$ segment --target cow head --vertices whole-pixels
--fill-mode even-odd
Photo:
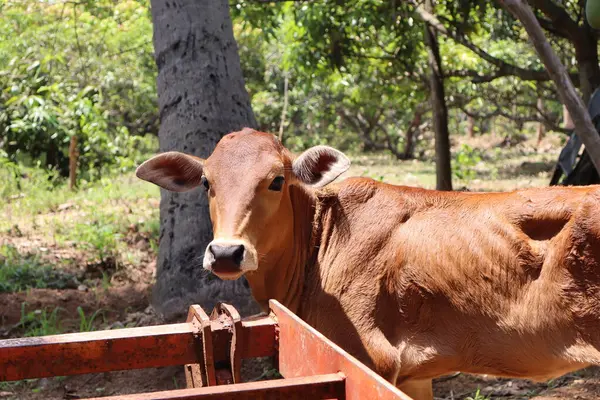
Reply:
[[[281,240],[293,233],[293,215],[290,186],[301,185],[317,188],[328,184],[349,168],[350,162],[344,154],[328,146],[317,146],[309,149],[296,158],[272,135],[247,129],[229,134],[222,138],[209,158],[205,160],[178,152],[166,152],[153,157],[138,167],[136,174],[141,179],[152,182],[165,189],[176,192],[185,192],[202,185],[207,193],[214,236],[214,240],[207,246],[204,257],[204,267],[223,279],[237,279],[245,272],[257,270],[262,258],[285,245]]]

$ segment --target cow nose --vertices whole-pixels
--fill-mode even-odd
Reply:
[[[229,261],[233,262],[236,266],[240,266],[243,259],[245,250],[244,245],[234,245],[224,246],[213,244],[209,245],[209,251],[214,255],[215,262],[222,261]]]

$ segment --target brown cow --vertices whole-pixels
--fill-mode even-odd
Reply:
[[[310,149],[296,158],[272,135],[247,129],[225,136],[207,160],[173,152],[157,155],[140,166],[136,175],[171,191],[187,191],[203,184],[207,190],[215,239],[207,247],[203,266],[224,279],[236,279],[245,273],[256,300],[266,308],[268,299],[276,299],[415,399],[432,399],[431,378],[456,371],[545,380],[588,365],[600,363],[600,187],[526,189],[508,193],[471,193],[443,192],[391,185],[364,178],[350,178],[322,189],[349,167],[349,161],[341,152],[321,145]]]

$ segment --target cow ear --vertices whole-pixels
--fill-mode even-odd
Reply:
[[[165,189],[176,192],[185,192],[193,189],[201,184],[201,179],[203,172],[203,160],[199,158],[178,152],[166,152],[155,156],[141,164],[136,171],[136,176],[141,179],[151,182]]]
[[[307,150],[294,160],[292,167],[293,171],[300,181],[314,187],[322,187],[333,181],[350,167],[350,160],[341,152],[333,148],[326,146],[316,146]]]

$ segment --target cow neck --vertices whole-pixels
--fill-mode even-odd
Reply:
[[[264,309],[268,309],[268,299],[276,299],[296,314],[298,310],[303,291],[307,264],[316,250],[312,244],[313,222],[315,214],[315,196],[308,190],[299,186],[292,185],[289,189],[293,218],[292,228],[287,232],[282,240],[283,245],[268,254],[261,262],[264,274],[252,273],[246,275],[255,298]]]

